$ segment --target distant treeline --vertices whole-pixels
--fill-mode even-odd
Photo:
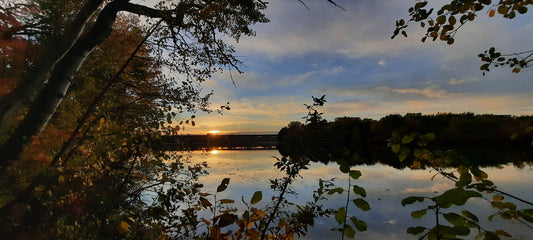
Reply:
[[[230,149],[250,150],[255,149],[275,149],[277,146],[277,135],[230,135],[214,134],[210,133],[205,135],[168,135],[162,137],[165,149],[178,150],[201,150]]]
[[[299,122],[292,122],[278,132],[278,142],[285,147],[295,147],[302,144],[309,146],[317,144],[326,145],[337,145],[341,143],[349,148],[373,145],[385,146],[393,132],[399,132],[402,136],[413,132],[426,133],[436,133],[436,138],[431,145],[439,147],[532,147],[533,116],[519,116],[485,114],[479,115],[471,113],[454,114],[450,113],[442,113],[430,115],[423,115],[419,113],[408,113],[403,116],[398,114],[389,115],[379,120],[363,119],[356,117],[341,117],[332,122],[321,119],[304,125]]]

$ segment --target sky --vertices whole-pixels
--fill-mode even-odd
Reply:
[[[502,52],[515,52],[530,50],[533,33],[533,14],[521,15],[510,21],[499,16],[488,18],[488,9],[475,20],[462,27],[455,37],[455,44],[449,45],[440,41],[422,43],[423,31],[418,24],[413,24],[407,29],[408,39],[401,36],[391,39],[396,20],[408,17],[408,10],[413,4],[414,0],[340,0],[336,2],[346,10],[335,7],[323,0],[305,0],[309,10],[296,0],[270,0],[266,14],[271,22],[254,26],[257,36],[244,38],[235,44],[236,54],[245,64],[239,68],[245,73],[229,72],[217,73],[203,84],[205,91],[214,90],[211,107],[215,109],[228,102],[231,109],[222,113],[196,114],[196,127],[187,126],[181,134],[204,134],[211,130],[217,130],[223,133],[275,133],[292,121],[302,121],[307,112],[304,104],[312,104],[312,97],[326,95],[327,102],[320,110],[329,121],[342,116],[378,119],[390,114],[420,113],[429,114],[441,112],[460,113],[464,112],[521,115],[533,115],[533,70],[525,69],[518,74],[512,73],[510,68],[493,68],[484,77],[479,69],[482,64],[477,55],[493,46]]]

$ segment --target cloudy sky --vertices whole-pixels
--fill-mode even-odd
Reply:
[[[311,103],[311,96],[326,96],[327,102],[321,110],[327,119],[332,120],[337,117],[348,116],[377,119],[389,114],[415,112],[427,113],[448,112],[458,113],[465,112],[519,115],[533,114],[533,72],[527,69],[516,75],[507,68],[494,68],[484,77],[479,69],[481,63],[477,55],[492,46],[504,52],[516,52],[530,49],[533,36],[533,14],[518,17],[511,21],[496,16],[490,19],[486,11],[474,22],[463,27],[455,37],[455,43],[451,46],[441,41],[421,43],[422,31],[416,23],[407,29],[408,38],[400,36],[391,41],[396,19],[408,18],[408,8],[413,5],[413,0],[337,0],[345,11],[333,6],[322,0],[306,0],[309,11],[296,0],[269,0],[270,4],[266,13],[272,22],[255,26],[257,34],[255,38],[246,38],[235,44],[237,54],[244,63],[243,74],[225,72],[216,75],[204,84],[205,90],[214,90],[215,94],[211,100],[213,109],[229,101],[231,110],[221,114],[197,114],[196,127],[186,127],[185,134],[203,134],[211,130],[227,132],[264,132],[275,133],[292,121],[301,121],[306,114],[305,103]]]

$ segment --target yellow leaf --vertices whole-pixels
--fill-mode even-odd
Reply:
[[[251,229],[247,229],[245,233],[247,238],[252,239],[259,239],[261,235],[260,234],[260,233],[255,230]]]
[[[58,183],[60,184],[64,184],[65,182],[65,177],[62,175],[58,177]]]
[[[264,211],[257,209],[253,209],[253,213],[259,217],[264,217],[266,214]]]
[[[221,204],[229,204],[234,203],[234,200],[228,199],[222,199],[220,200],[219,200]]]
[[[493,201],[502,201],[504,198],[504,196],[498,195],[494,195],[493,197]]]
[[[212,225],[211,224],[210,221],[206,220],[207,219],[202,219],[202,223],[203,222],[208,226]]]
[[[489,12],[489,17],[493,17],[495,14],[495,10],[493,9],[492,8]]]
[[[420,161],[416,160],[414,161],[413,162],[413,163],[410,167],[410,168],[415,169],[420,169],[421,167],[422,166]]]
[[[514,73],[519,73],[521,69],[519,68],[515,68],[511,71]]]
[[[129,231],[130,226],[127,222],[123,221],[121,221],[120,226],[121,229],[125,231]]]
[[[509,237],[513,237],[511,235],[506,232],[502,230],[497,230],[494,232],[498,235]]]

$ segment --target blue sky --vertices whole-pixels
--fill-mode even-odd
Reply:
[[[197,114],[196,127],[187,127],[184,134],[203,134],[210,130],[217,130],[225,132],[277,132],[291,121],[301,121],[307,112],[303,104],[311,102],[311,96],[326,95],[327,102],[321,110],[327,119],[332,120],[337,117],[348,116],[378,119],[388,114],[418,112],[429,114],[439,112],[467,112],[521,115],[533,113],[532,99],[533,79],[531,70],[527,69],[518,74],[511,73],[511,68],[494,68],[484,77],[479,69],[481,63],[477,55],[492,46],[504,52],[516,52],[530,49],[533,36],[533,20],[531,14],[522,15],[511,21],[497,16],[489,18],[487,12],[483,12],[475,21],[464,26],[457,34],[455,43],[451,46],[439,41],[422,43],[423,30],[415,23],[407,29],[408,39],[401,36],[390,40],[396,20],[408,17],[408,8],[415,2],[411,0],[394,1],[378,0],[341,0],[337,1],[346,11],[333,6],[322,0],[306,0],[310,12],[296,0],[271,0],[266,13],[272,22],[255,26],[256,36],[242,39],[234,44],[238,55],[245,65],[241,67],[245,74],[224,72],[215,75],[204,84],[205,91],[214,90],[212,101],[213,109],[229,101],[231,110],[221,114]]]

